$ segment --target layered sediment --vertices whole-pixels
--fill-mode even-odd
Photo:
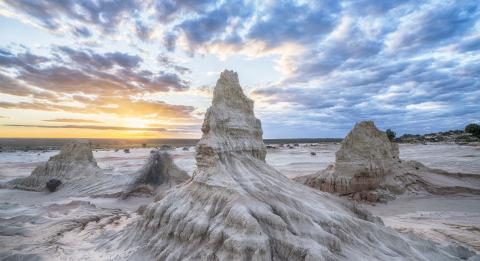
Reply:
[[[231,71],[224,71],[217,82],[211,107],[207,111],[202,129],[203,135],[197,146],[197,168],[192,179],[167,193],[164,198],[149,205],[135,224],[125,229],[111,244],[117,244],[111,248],[124,247],[129,255],[126,259],[185,260],[391,260],[456,260],[473,258],[473,253],[463,248],[443,247],[409,236],[402,235],[382,225],[380,221],[362,210],[354,207],[345,201],[329,194],[316,191],[288,179],[265,162],[266,151],[262,139],[261,122],[254,116],[252,100],[245,96],[239,83],[237,74]]]
[[[102,172],[98,166],[93,156],[89,141],[77,140],[66,144],[57,155],[53,156],[45,163],[35,168],[29,177],[12,180],[9,184],[14,188],[37,191],[45,190],[47,182],[53,179],[61,181],[62,186],[66,183],[68,184],[74,180],[97,175]]]
[[[136,194],[155,194],[161,190],[165,190],[175,186],[191,178],[187,173],[176,166],[170,154],[160,150],[155,150],[150,153],[150,155],[145,165],[133,176],[136,176],[134,181],[127,192],[123,195],[126,197]]]
[[[390,141],[385,133],[377,129],[372,121],[365,121],[357,123],[342,142],[340,148],[336,153],[335,162],[324,170],[313,174],[293,178],[298,182],[323,191],[345,195],[349,195],[356,199],[374,201],[393,199],[395,195],[407,192],[440,194],[467,193],[480,194],[480,176],[471,174],[451,173],[436,169],[431,169],[416,161],[402,161],[399,157],[398,144]]]
[[[169,183],[178,184],[190,178],[190,176],[184,171],[178,168],[173,161],[173,160],[169,153],[158,150],[156,150],[151,152],[149,157],[144,167],[140,170],[135,182],[136,185],[145,185],[158,186]]]
[[[100,208],[89,202],[83,201],[71,201],[59,203],[44,202],[35,206],[28,206],[17,204],[1,204],[2,210],[0,214],[0,260],[106,260],[106,258],[101,258],[87,254],[91,249],[86,250],[85,239],[92,235],[97,235],[103,228],[116,222],[127,215],[118,209]],[[79,244],[78,251],[81,255],[72,254],[74,242]]]

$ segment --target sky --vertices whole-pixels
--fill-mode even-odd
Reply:
[[[358,121],[373,120],[380,129],[393,129],[398,135],[406,133],[419,134],[455,129],[480,120],[480,1],[355,0],[282,1],[138,0],[0,0],[0,137],[89,138],[199,138],[204,114],[210,103],[213,89],[221,71],[227,69],[236,71],[246,94],[254,100],[256,116],[262,121],[265,138],[292,138],[343,137]]]

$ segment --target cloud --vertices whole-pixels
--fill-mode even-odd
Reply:
[[[173,25],[171,30],[164,33],[164,44],[168,50],[174,50],[178,43],[185,49],[191,53],[201,52],[222,54],[225,49],[242,50],[250,50],[253,44],[261,46],[256,53],[260,55],[275,50],[281,53],[281,46],[296,44],[310,44],[320,39],[333,29],[341,11],[341,7],[338,2],[329,0],[300,3],[296,1],[268,1],[256,3],[249,1],[236,0],[224,2],[216,5],[202,1],[204,8],[192,8],[178,9],[186,11],[189,15],[182,16],[178,24],[171,22],[175,15],[163,21]],[[170,4],[162,4],[163,10],[169,10]],[[172,15],[177,9],[171,9]],[[193,17],[185,19],[183,17]]]
[[[92,32],[86,27],[85,26],[81,26],[79,27],[75,27],[73,30],[73,34],[76,36],[87,38],[92,36]]]
[[[457,50],[461,52],[470,52],[480,50],[480,35],[478,36],[465,39],[457,44],[456,47]]]
[[[444,103],[436,102],[421,102],[423,103],[414,104],[410,104],[406,106],[407,111],[408,110],[419,111],[436,111],[446,109],[447,107]]]
[[[307,81],[312,78],[320,75],[324,75],[329,73],[347,63],[345,62],[372,57],[379,53],[382,48],[382,43],[375,39],[368,37],[359,25],[354,20],[349,17],[344,17],[342,20],[332,32],[327,39],[321,42],[317,48],[312,49],[296,60],[300,61],[292,74],[290,81]]]
[[[22,109],[44,111],[59,111],[83,114],[97,114],[101,113],[112,114],[122,117],[138,117],[138,113],[142,111],[142,117],[145,117],[155,119],[167,119],[171,118],[176,120],[187,119],[192,119],[195,108],[192,106],[178,105],[174,105],[159,101],[148,101],[140,100],[134,101],[123,98],[108,98],[104,97],[93,100],[89,103],[83,103],[79,106],[66,105],[44,101],[26,102],[0,102],[0,108],[9,109]]]
[[[402,18],[397,30],[389,35],[386,43],[392,51],[430,48],[440,43],[461,35],[468,31],[476,22],[479,15],[479,3],[475,1],[441,1],[434,4],[425,4],[420,6],[420,10],[407,15]]]
[[[109,53],[102,54],[94,53],[90,50],[84,51],[79,50],[75,50],[69,47],[62,46],[58,48],[62,53],[67,55],[71,62],[73,62],[81,66],[92,66],[98,69],[111,69],[115,65],[125,68],[130,69],[138,67],[142,60],[139,56],[135,55],[131,55],[126,53],[117,52]]]
[[[332,30],[335,24],[336,15],[340,10],[339,2],[326,0],[324,1],[318,1],[308,4],[300,4],[294,1],[272,1],[270,5],[265,10],[258,15],[255,22],[248,32],[248,37],[251,39],[263,40],[271,47],[275,47],[289,41],[298,42],[307,42],[317,39]]]
[[[201,13],[206,10],[208,6],[214,4],[216,1],[206,0],[188,0],[184,1],[170,0],[166,0],[162,1],[156,1],[155,6],[156,16],[159,21],[164,23],[172,21],[176,19],[186,12]]]
[[[403,0],[387,1],[365,0],[353,0],[351,1],[346,1],[347,10],[352,13],[363,16],[368,15],[383,15],[391,10],[404,5],[407,3],[411,2],[411,0]]]
[[[156,73],[139,68],[142,59],[138,56],[119,52],[105,53],[96,53],[91,50],[77,50],[67,47],[59,47],[54,50],[55,59],[34,55],[28,52],[12,54],[13,53],[0,54],[0,67],[17,70],[17,79],[10,79],[4,85],[20,85],[19,80],[41,89],[45,93],[49,91],[57,93],[71,93],[82,92],[87,94],[106,95],[131,95],[148,92],[182,91],[189,88],[189,82],[180,78],[176,73],[161,71]],[[184,68],[180,70],[189,70]]]
[[[144,41],[148,41],[152,38],[153,32],[153,28],[148,26],[142,22],[138,20],[135,23],[135,32],[138,37],[139,38]]]
[[[191,73],[191,71],[189,68],[175,64],[168,56],[163,55],[159,55],[157,58],[158,62],[167,67],[173,67],[175,71],[181,74],[184,74]]]
[[[35,55],[29,52],[19,53],[15,54],[7,50],[3,49],[0,53],[0,66],[9,67],[16,67],[29,68],[33,66],[40,65],[50,60],[47,57]]]
[[[59,97],[55,93],[40,89],[27,86],[20,81],[7,75],[0,73],[0,93],[18,96],[30,96],[34,98],[45,99],[51,99],[53,100]]]
[[[103,123],[100,121],[84,119],[72,119],[64,118],[60,118],[58,119],[51,119],[43,120],[41,121],[50,122],[54,122],[71,123]]]
[[[110,1],[97,1],[93,0],[77,1],[72,0],[56,1],[41,0],[37,1],[23,0],[4,0],[13,13],[21,13],[25,14],[30,18],[37,22],[42,26],[50,30],[58,31],[66,26],[73,31],[75,35],[80,36],[89,37],[88,29],[85,27],[70,26],[70,25],[81,24],[94,27],[100,30],[101,32],[110,34],[115,32],[121,21],[137,10],[142,8],[141,2],[134,0]]]
[[[35,125],[13,124],[9,124],[7,125],[2,125],[4,126],[15,127],[38,128],[44,128],[67,129],[83,129],[102,130],[106,130],[129,131],[139,131],[160,132],[164,132],[171,131],[163,128],[151,128],[147,127],[143,128],[132,127],[114,126],[109,126],[87,125]]]
[[[194,115],[195,107],[169,104],[161,101],[147,100],[150,95],[160,92],[183,91],[189,89],[189,82],[181,78],[177,73],[165,71],[154,72],[141,68],[142,59],[138,56],[119,52],[97,53],[89,49],[77,50],[67,47],[54,47],[52,51],[52,57],[33,55],[29,51],[21,52],[15,52],[3,49],[0,53],[0,93],[33,98],[33,100],[18,102],[4,101],[0,102],[0,107],[8,109],[24,109],[46,111],[57,111],[94,114],[105,113],[120,116],[136,117],[140,111],[143,117],[163,119],[167,118],[184,119],[191,119],[197,117]],[[173,70],[189,70],[182,67]],[[170,60],[169,65],[176,66]],[[1,70],[9,71],[5,75]]]
[[[480,117],[480,105],[475,100],[480,98],[480,80],[478,74],[470,73],[465,73],[463,67],[449,63],[440,63],[432,59],[397,62],[381,60],[382,64],[370,65],[371,61],[357,64],[351,67],[344,66],[341,71],[332,72],[322,76],[316,76],[308,83],[285,83],[273,86],[254,89],[251,94],[257,103],[257,109],[266,121],[280,122],[292,126],[308,126],[312,129],[317,129],[320,134],[326,128],[341,133],[349,129],[355,122],[368,119],[375,120],[379,126],[387,128],[394,128],[400,133],[417,133],[428,130],[434,125],[437,130],[459,128],[472,119]],[[276,113],[280,109],[282,114]]]
[[[283,61],[289,74],[279,82],[268,86],[254,88],[251,94],[257,103],[259,113],[264,121],[278,122],[266,124],[266,131],[280,135],[301,132],[314,137],[344,133],[358,120],[373,119],[382,127],[396,128],[398,132],[419,133],[433,128],[439,130],[459,128],[467,122],[480,117],[480,105],[473,100],[480,98],[480,65],[477,61],[480,57],[475,51],[478,47],[478,31],[475,26],[478,22],[478,5],[475,1],[455,2],[424,2],[420,8],[412,8],[415,3],[408,1],[392,2],[372,6],[374,1],[351,1],[342,6],[343,10],[333,21],[332,30],[303,37],[317,40],[303,43],[307,50],[303,53],[290,54]],[[271,45],[290,41],[287,36],[271,37]],[[280,131],[278,121],[284,128],[284,132]],[[302,36],[297,36],[297,42],[302,42]],[[308,126],[308,130],[303,130],[301,126]]]
[[[184,34],[187,40],[189,48],[193,50],[199,46],[217,41],[236,42],[240,42],[237,32],[244,26],[238,22],[250,17],[253,13],[253,5],[245,3],[244,1],[238,0],[225,2],[217,8],[201,14],[197,17],[192,19],[187,19],[177,26],[175,27]]]

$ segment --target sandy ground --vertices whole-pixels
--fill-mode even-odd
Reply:
[[[400,144],[400,158],[407,160],[417,160],[429,167],[438,168],[453,172],[459,172],[480,174],[480,147],[464,146],[449,144],[434,144],[430,145],[408,144]],[[302,144],[290,150],[286,147],[275,149],[269,149],[266,158],[267,162],[288,177],[293,177],[312,173],[325,168],[334,161],[335,153],[339,149],[339,144],[327,143],[323,144]],[[49,157],[58,153],[58,151],[51,151],[43,153],[32,151],[0,152],[0,182],[17,177],[28,176],[35,167],[42,162],[46,161]],[[128,153],[122,151],[106,150],[94,151],[94,155],[100,167],[110,174],[121,174],[130,173],[141,168],[148,156],[151,149],[145,148],[137,148]],[[183,151],[181,147],[170,151],[173,155],[176,164],[191,174],[195,168],[194,147],[190,147],[189,151]],[[316,152],[313,157],[310,152]]]
[[[401,232],[407,233],[411,232],[434,241],[445,245],[450,243],[468,246],[480,252],[480,197],[470,196],[429,196],[425,197],[412,199],[406,198],[400,198],[387,204],[378,204],[374,206],[365,206],[373,213],[381,217],[386,225],[392,227]]]
[[[78,221],[71,223],[65,221],[80,216],[87,220],[106,220],[106,228],[128,223],[128,219],[136,215],[135,210],[140,206],[150,202],[152,198],[132,198],[125,200],[114,198],[103,198],[77,197],[59,198],[56,193],[32,192],[0,189],[0,242],[16,237],[13,230],[24,230],[32,236],[36,233],[26,215],[41,220],[45,225],[58,224],[63,236],[62,241],[67,252],[72,250],[76,231],[86,228],[95,231],[95,226],[90,227]],[[456,196],[432,196],[417,198],[401,197],[387,204],[365,205],[369,210],[383,219],[385,224],[405,233],[413,233],[443,244],[459,244],[480,251],[480,196],[458,195]],[[420,161],[429,167],[440,168],[448,171],[480,174],[480,147],[439,144],[429,145],[402,145],[400,147],[401,158]],[[286,147],[268,150],[267,162],[282,173],[291,178],[300,175],[309,174],[323,169],[333,162],[335,153],[339,144],[303,144],[290,150]],[[58,152],[54,151],[44,153],[20,151],[16,152],[0,153],[0,183],[17,177],[28,176],[36,166]],[[108,174],[121,175],[134,172],[141,168],[150,153],[150,149],[131,149],[131,153],[108,151],[95,151],[94,155],[100,167]],[[194,151],[193,147],[188,151],[184,151],[180,148],[171,151],[177,165],[191,174],[195,168]],[[56,204],[66,204],[70,210],[60,215],[50,208]],[[90,203],[94,205],[77,204],[67,205],[72,201]],[[115,216],[114,221],[104,217],[109,215]],[[312,156],[311,151],[317,154]],[[29,251],[28,246],[25,251]]]

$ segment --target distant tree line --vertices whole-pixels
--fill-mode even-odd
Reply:
[[[466,140],[475,141],[475,137],[480,139],[480,125],[475,123],[471,123],[466,126],[463,130],[453,130],[442,132],[434,133],[430,133],[422,135],[414,134],[405,134],[398,138],[395,138],[396,134],[393,130],[389,129],[385,130],[386,134],[390,141],[394,141],[394,140],[398,141],[411,140],[421,140],[432,139],[435,141],[441,141],[445,139],[443,138],[452,135],[457,135],[459,140],[465,139]],[[470,136],[461,135],[466,133],[470,134],[472,138],[467,138]]]

